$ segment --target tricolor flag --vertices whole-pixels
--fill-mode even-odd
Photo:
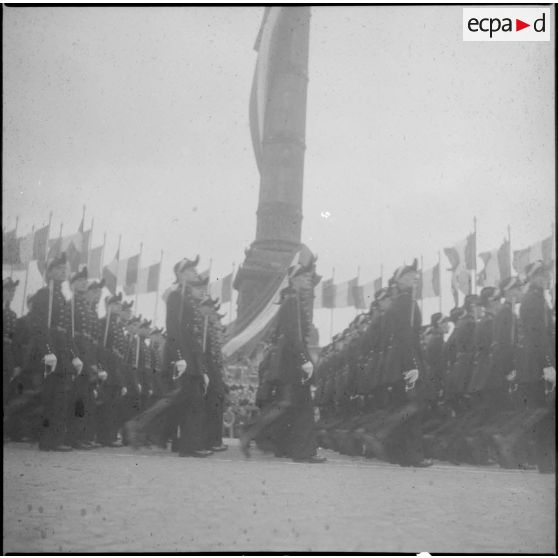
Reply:
[[[510,246],[508,241],[505,239],[500,247],[489,251],[479,253],[479,257],[482,259],[484,266],[478,275],[478,284],[483,287],[488,286],[497,286],[501,280],[505,279],[511,275]]]
[[[552,235],[531,245],[524,249],[514,251],[513,256],[513,269],[519,274],[523,274],[526,266],[535,261],[541,260],[548,264],[550,264],[554,259],[554,239]]]
[[[45,264],[47,257],[48,238],[51,226],[47,225],[35,231],[34,235],[33,248],[33,259],[37,261],[38,266],[40,270],[44,269]]]
[[[364,296],[363,286],[358,285],[358,277],[349,282],[349,305],[350,305],[358,309],[364,309],[367,307],[365,303]]]
[[[5,232],[3,230],[3,239],[2,258],[3,264],[17,264],[19,259],[19,252],[18,241],[16,235],[16,229],[14,228],[13,230]]]
[[[452,274],[452,289],[456,307],[458,304],[458,290],[467,295],[472,293],[472,280],[470,270],[474,270],[476,265],[476,244],[475,233],[472,233],[464,239],[453,246],[444,248],[444,252],[450,262]]]
[[[103,267],[102,276],[105,280],[106,287],[112,294],[116,294],[117,284],[117,279],[119,272],[119,249],[115,255],[114,259],[107,265]]]
[[[439,263],[423,271],[419,277],[419,285],[417,291],[417,299],[440,297],[440,267]]]
[[[49,240],[48,243],[49,248],[47,260],[51,260],[59,256],[62,252],[66,252],[67,258],[71,271],[77,271],[81,260],[81,253],[83,249],[83,235],[81,231],[67,236]]]
[[[34,236],[34,232],[32,232],[18,239],[19,251],[19,263],[27,266],[33,258]]]
[[[254,48],[258,53],[257,61],[252,84],[250,99],[250,108],[249,113],[251,134],[254,152],[258,168],[261,173],[262,144],[264,137],[265,124],[267,112],[268,91],[273,73],[274,47],[276,41],[277,29],[284,9],[280,7],[265,7],[263,19]]]
[[[160,271],[160,262],[149,266],[140,270],[138,276],[137,285],[135,291],[137,294],[141,294],[158,291]]]
[[[103,245],[91,249],[90,253],[88,273],[90,278],[100,278],[102,270],[101,269],[101,264],[104,247]]]
[[[278,303],[281,291],[288,286],[288,275],[286,272],[272,295],[255,317],[245,328],[236,335],[227,341],[223,347],[222,352],[225,358],[229,358],[240,350],[248,351],[249,352],[274,324],[274,319],[277,314],[280,307]],[[300,252],[297,252],[294,256],[290,265],[287,269],[291,268],[300,259]]]
[[[323,281],[322,286],[322,299],[321,308],[335,308],[336,292],[336,286],[333,282],[333,278]]]
[[[369,308],[375,298],[375,294],[381,287],[381,277],[366,283],[362,286],[364,308]]]
[[[224,277],[219,277],[214,281],[211,282],[209,286],[209,290],[211,297],[215,298],[219,298],[221,303],[226,303],[231,301],[232,289],[232,273],[231,273]]]

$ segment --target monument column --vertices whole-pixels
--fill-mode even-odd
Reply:
[[[277,280],[283,275],[295,252],[300,249],[305,142],[310,7],[272,7],[266,9],[256,44],[258,57],[251,97],[251,125],[253,144],[260,175],[260,183],[257,216],[256,238],[246,253],[246,258],[235,279],[234,287],[239,291],[237,331],[242,329],[261,305]]]

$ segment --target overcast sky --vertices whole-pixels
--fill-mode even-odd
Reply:
[[[239,7],[99,8],[4,8],[3,33],[4,123],[3,226],[12,228],[19,214],[21,235],[47,221],[49,209],[53,209],[53,237],[63,220],[65,234],[77,230],[85,203],[88,219],[95,218],[93,245],[98,245],[107,231],[106,264],[112,258],[121,232],[123,257],[133,255],[144,242],[142,265],[155,263],[165,249],[164,287],[172,281],[172,266],[180,257],[202,255],[201,269],[213,259],[213,275],[223,275],[243,261],[244,251],[255,238],[259,180],[248,125],[249,94],[256,56],[253,46],[264,8]],[[359,266],[362,282],[378,277],[382,262],[387,276],[406,260],[423,255],[425,268],[437,262],[437,251],[472,232],[474,215],[478,219],[478,251],[496,248],[511,227],[514,250],[549,235],[554,217],[554,42],[480,43],[462,42],[462,8],[454,6],[378,7],[317,7],[312,9],[302,241],[320,256],[318,271],[327,279],[334,265],[338,281],[354,276]],[[318,311],[317,320],[324,335],[329,334],[329,317]],[[339,312],[334,330],[340,329],[354,311]]]

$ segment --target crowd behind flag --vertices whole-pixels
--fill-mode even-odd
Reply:
[[[25,273],[23,300],[31,293],[27,291],[27,280],[30,270],[36,269],[43,275],[47,262],[65,252],[71,272],[76,272],[82,265],[87,265],[90,278],[104,279],[109,292],[115,295],[120,288],[128,296],[156,293],[156,305],[160,296],[160,282],[163,253],[159,262],[150,262],[146,265],[141,261],[142,244],[138,253],[121,258],[120,237],[117,250],[112,259],[105,263],[106,233],[100,246],[92,246],[93,219],[90,228],[85,227],[85,208],[77,231],[64,234],[62,224],[57,235],[51,238],[52,213],[47,224],[20,235],[18,231],[18,218],[14,229],[3,232],[3,274]],[[524,248],[512,250],[510,230],[500,245],[477,253],[476,219],[473,231],[458,241],[441,249],[448,261],[445,266],[438,251],[438,262],[429,268],[422,268],[416,294],[418,300],[439,298],[441,311],[442,301],[442,271],[450,272],[451,292],[455,306],[459,305],[460,296],[465,296],[476,292],[478,288],[498,285],[500,281],[516,273],[521,277],[529,263],[539,260],[551,265],[555,260],[554,228],[549,236]],[[374,294],[384,286],[382,265],[379,277],[361,283],[360,268],[352,279],[336,282],[334,268],[330,277],[325,279],[316,287],[314,303],[315,309],[327,309],[352,308],[359,310],[367,310],[374,299]],[[211,264],[200,276],[210,278],[208,294],[224,304],[229,303],[232,311],[235,268],[228,275],[211,277]],[[477,256],[483,268],[477,271]],[[25,302],[21,303],[21,313],[25,312]],[[301,252],[300,259],[307,256]]]

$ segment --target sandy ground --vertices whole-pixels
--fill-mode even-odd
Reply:
[[[351,458],[324,451],[330,461],[319,465],[299,464],[257,453],[250,460],[243,459],[236,445],[207,459],[181,458],[159,449],[104,449],[63,454],[39,452],[34,445],[9,443],[4,445],[4,552],[71,552],[95,553],[132,552],[183,552],[298,551],[483,553],[555,553],[555,477],[531,471],[508,471],[493,467],[474,467],[437,464],[427,469],[404,468],[361,458]]]

